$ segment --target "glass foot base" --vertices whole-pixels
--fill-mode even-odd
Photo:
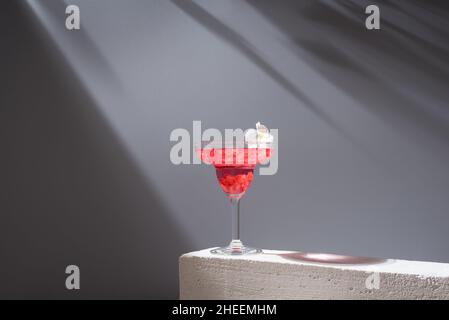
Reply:
[[[264,252],[261,249],[249,247],[242,244],[242,242],[238,240],[233,240],[228,246],[224,247],[217,248],[210,251],[212,254],[229,255],[239,255],[256,254]]]

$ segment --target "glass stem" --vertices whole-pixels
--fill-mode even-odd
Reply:
[[[230,201],[231,201],[232,225],[232,239],[231,244],[232,250],[239,251],[242,247],[242,243],[240,239],[240,199],[238,198],[231,198]]]

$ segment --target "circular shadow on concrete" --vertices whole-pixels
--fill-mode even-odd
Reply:
[[[278,255],[286,259],[307,262],[319,263],[332,264],[357,265],[374,264],[378,264],[387,262],[387,259],[376,258],[368,257],[360,257],[341,255],[322,253],[311,253],[295,252],[290,253],[285,253]]]

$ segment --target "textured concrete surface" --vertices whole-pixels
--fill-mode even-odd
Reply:
[[[185,254],[179,258],[180,278],[180,299],[187,299],[449,299],[449,264],[440,263],[387,259],[361,258],[320,254],[315,255],[284,251],[264,250],[264,254],[241,257],[212,255],[208,249]]]

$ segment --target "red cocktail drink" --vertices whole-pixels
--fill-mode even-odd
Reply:
[[[213,165],[216,170],[216,175],[219,183],[222,189],[229,198],[241,198],[253,180],[253,175],[255,166],[268,160],[271,155],[271,148],[205,148],[198,150],[199,156],[204,163]]]
[[[233,218],[232,241],[228,246],[212,250],[212,253],[237,255],[253,253],[260,253],[261,250],[248,247],[243,245],[240,239],[240,228],[239,224],[240,218],[240,211],[239,206],[240,200],[252,182],[256,165],[268,161],[271,156],[271,148],[237,148],[233,147],[223,148],[206,148],[197,149],[197,153],[203,163],[209,164],[215,166],[217,180],[223,191],[231,201]]]

